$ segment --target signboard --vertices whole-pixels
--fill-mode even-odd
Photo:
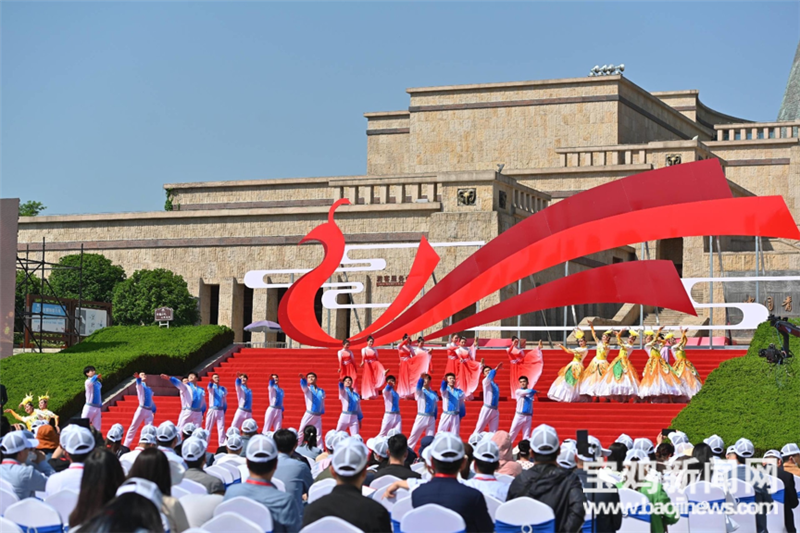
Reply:
[[[107,326],[108,320],[107,321],[108,314],[106,310],[98,309],[80,308],[80,327],[79,332],[80,336],[88,336],[98,330]]]
[[[173,320],[174,316],[174,312],[172,308],[164,307],[155,309],[155,322],[169,322]]]
[[[61,305],[35,302],[31,306],[31,329],[35,332],[65,333],[66,329],[66,310]],[[38,316],[41,312],[44,316]]]

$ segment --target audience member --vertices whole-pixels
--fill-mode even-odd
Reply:
[[[497,444],[500,454],[499,467],[496,472],[498,474],[505,474],[514,477],[518,476],[522,471],[521,465],[513,459],[513,446],[508,432],[500,430],[494,433],[491,440]]]
[[[79,497],[76,506],[69,517],[69,526],[73,529],[87,522],[99,512],[101,508],[114,498],[117,490],[126,478],[118,458],[112,451],[102,448],[95,448],[84,461],[84,469],[80,484]]]
[[[376,470],[374,480],[383,476],[390,475],[394,476],[400,479],[406,479],[413,478],[418,479],[422,477],[405,465],[408,454],[408,445],[407,438],[401,434],[397,434],[388,439],[386,443],[388,447],[388,462]]]
[[[242,429],[241,434],[242,440],[242,444],[240,452],[240,456],[245,457],[246,455],[246,449],[249,442],[252,437],[256,435],[258,431],[258,427],[257,423],[254,419],[250,418],[245,420],[242,424]]]
[[[633,449],[627,453],[625,463],[629,486],[636,487],[637,491],[645,495],[652,506],[658,506],[666,513],[660,514],[650,513],[650,527],[651,533],[665,533],[668,526],[677,523],[680,517],[673,507],[669,505],[671,501],[669,496],[665,491],[657,476],[648,475],[652,462],[643,450]]]
[[[468,480],[462,481],[464,485],[475,488],[481,492],[503,502],[507,499],[509,484],[498,481],[494,474],[499,467],[500,452],[496,443],[491,440],[484,440],[478,444],[473,453],[475,474],[473,478]]]
[[[337,483],[331,493],[308,505],[304,513],[303,527],[327,516],[334,516],[342,519],[357,527],[366,533],[377,533],[388,532],[392,530],[389,512],[379,503],[362,495],[361,488],[366,477],[368,449],[356,438],[347,438],[338,443],[332,457],[333,476]]]
[[[795,482],[794,475],[785,470],[782,456],[780,451],[776,450],[768,450],[764,456],[764,465],[773,464],[776,468],[776,475],[784,484],[784,522],[786,533],[796,533],[796,527],[793,510],[798,506],[798,496]]]
[[[274,442],[279,452],[277,466],[274,477],[284,483],[286,492],[294,497],[298,507],[302,508],[303,502],[303,495],[307,493],[314,480],[307,465],[291,457],[297,445],[297,438],[291,431],[284,429],[280,429],[273,434]]]
[[[225,487],[222,481],[216,477],[206,473],[202,468],[205,463],[206,443],[197,437],[191,437],[182,443],[182,456],[188,467],[183,478],[199,483],[204,486],[209,494],[225,494]]]
[[[420,485],[411,492],[412,504],[414,508],[430,503],[434,503],[457,512],[464,519],[467,533],[493,531],[494,526],[487,510],[485,498],[481,492],[458,481],[457,477],[465,462],[464,443],[456,436],[450,433],[440,432],[434,438],[430,448],[430,455],[435,475],[433,479]]]
[[[124,454],[119,457],[120,461],[132,465],[140,453],[145,449],[157,447],[156,433],[156,429],[153,425],[143,426],[141,431],[138,444],[134,449]]]
[[[463,467],[459,473],[461,480],[469,480],[475,478],[475,473],[472,467],[474,459],[474,450],[472,445],[468,443],[463,443],[464,447],[465,458]]]
[[[781,449],[781,453],[784,467],[787,471],[791,471],[795,475],[800,475],[800,447],[795,443],[791,443],[784,445]]]
[[[241,436],[236,434],[233,434],[225,439],[225,453],[220,457],[215,460],[215,464],[221,464],[230,461],[234,461],[236,464],[240,464],[241,458],[241,453],[243,446],[243,440]]]
[[[121,457],[122,455],[131,451],[127,446],[123,445],[124,429],[121,424],[117,423],[110,428],[106,435],[105,442],[105,446],[113,452],[117,457]]]
[[[575,473],[581,482],[586,500],[594,504],[593,509],[599,510],[589,518],[592,522],[593,532],[598,533],[613,533],[622,527],[622,511],[618,507],[616,511],[611,511],[612,507],[620,504],[619,492],[614,484],[608,482],[599,475],[591,475],[586,468],[586,463],[602,463],[604,455],[610,455],[612,450],[604,450],[599,440],[595,437],[589,435],[588,442],[588,449],[584,454],[572,447],[576,461],[576,468]],[[624,444],[617,444],[625,449]]]
[[[159,449],[150,448],[141,451],[128,474],[128,479],[139,478],[150,481],[156,485],[161,493],[162,499],[161,510],[167,518],[170,531],[179,533],[190,527],[184,511],[178,499],[171,496],[171,487],[172,483],[170,462],[166,454]]]
[[[84,467],[83,463],[95,447],[96,442],[90,430],[76,425],[68,425],[62,432],[60,441],[70,465],[66,470],[52,475],[48,479],[45,491],[47,497],[63,489],[80,490]]]
[[[158,508],[150,499],[135,493],[125,493],[108,502],[93,518],[80,528],[81,533],[139,533],[145,531],[149,533],[163,533],[164,529]]]
[[[585,511],[584,507],[585,499],[581,482],[576,474],[560,468],[556,462],[560,451],[559,440],[556,430],[550,426],[543,424],[534,429],[530,441],[534,459],[534,466],[518,475],[509,487],[508,500],[527,496],[546,504],[552,508],[555,516],[555,530],[561,532],[576,532],[580,530],[584,522]]]
[[[225,492],[225,500],[237,497],[246,497],[262,504],[270,510],[273,522],[273,533],[296,533],[301,527],[302,504],[292,494],[278,490],[272,482],[279,460],[279,452],[275,442],[270,438],[263,435],[255,435],[250,439],[246,452],[246,458],[249,477],[241,483],[232,485]],[[291,433],[286,431],[292,438],[296,439]]]
[[[754,454],[754,447],[751,441],[745,438],[740,438],[733,447],[733,450],[737,464],[736,468],[729,473],[729,477],[735,477],[740,480],[752,485],[755,492],[755,504],[761,504],[770,503],[773,501],[769,491],[768,482],[755,472],[751,467],[746,465],[747,459],[752,458]],[[756,516],[756,529],[757,533],[767,533],[767,517],[763,506],[758,506]]]
[[[36,438],[39,442],[37,449],[44,453],[47,461],[52,459],[55,454],[57,460],[63,455],[63,449],[60,449],[59,437],[55,427],[49,424],[39,426],[35,433]]]
[[[303,444],[297,448],[296,452],[314,461],[322,454],[322,450],[317,445],[317,438],[318,440],[317,429],[315,426],[309,425],[304,428],[303,433]]]
[[[521,440],[517,447],[518,448],[517,461],[520,465],[523,471],[529,469],[533,467],[534,463],[530,461],[531,455],[530,442],[527,440]]]
[[[39,443],[36,439],[28,438],[25,431],[11,431],[4,436],[0,445],[0,449],[3,459],[0,465],[0,477],[11,484],[16,495],[20,499],[34,496],[36,491],[45,491],[48,477],[54,473],[53,469],[45,459],[45,454],[35,449]]]

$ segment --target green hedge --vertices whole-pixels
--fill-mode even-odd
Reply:
[[[79,413],[85,401],[83,368],[89,365],[95,366],[101,375],[105,394],[136,372],[182,374],[231,344],[234,337],[233,331],[226,327],[209,325],[162,328],[155,326],[113,326],[99,330],[79,344],[63,351],[51,354],[23,353],[0,361],[0,379],[7,388],[9,399],[8,407],[15,408],[29,391],[39,395],[49,391],[51,399],[48,407],[63,418]]]
[[[778,387],[775,369],[758,355],[759,350],[774,342],[779,347],[780,341],[774,329],[766,322],[759,325],[746,355],[723,362],[708,377],[702,389],[673,421],[672,427],[686,432],[691,441],[696,443],[715,433],[722,437],[727,446],[744,436],[752,441],[758,453],[771,449],[778,449],[788,442],[800,442],[800,339],[790,336],[790,349],[797,355],[780,370],[782,387]],[[782,373],[787,365],[790,375]]]

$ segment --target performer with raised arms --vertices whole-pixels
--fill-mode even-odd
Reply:
[[[220,385],[220,378],[218,374],[213,374],[212,378],[207,387],[209,402],[208,410],[206,416],[205,430],[210,434],[214,425],[216,425],[218,436],[218,440],[219,446],[223,446],[226,438],[225,423],[225,416],[227,409],[227,390],[225,386]]]
[[[398,431],[402,431],[402,423],[399,405],[400,396],[395,390],[396,379],[393,375],[386,376],[386,384],[382,393],[385,406],[385,410],[380,431],[377,437],[383,437],[387,436],[389,431],[395,429]]]
[[[342,349],[338,351],[339,366],[338,371],[340,380],[347,376],[351,377],[354,384],[357,377],[357,370],[355,358],[353,352],[349,349],[350,345],[350,341],[346,339],[342,341]]]
[[[588,322],[594,340],[596,344],[596,355],[592,360],[584,371],[580,384],[580,395],[586,399],[594,398],[600,401],[599,386],[605,373],[609,367],[609,363],[607,359],[610,348],[610,343],[612,330],[606,330],[599,341],[593,326],[593,321]]]
[[[325,391],[316,385],[317,377],[315,373],[311,372],[304,377],[303,374],[299,374],[300,380],[300,386],[305,398],[306,407],[306,411],[301,420],[298,432],[298,441],[302,440],[303,431],[306,426],[311,425],[317,428],[317,435],[322,435],[322,428],[321,417],[324,413]]]
[[[135,412],[130,426],[126,434],[123,444],[128,449],[134,441],[136,433],[142,424],[148,425],[152,425],[156,408],[153,398],[153,391],[146,383],[146,374],[143,372],[134,373],[137,396],[139,404]]]
[[[266,411],[264,425],[262,431],[265,435],[269,431],[276,431],[282,427],[282,421],[284,409],[283,403],[284,397],[284,393],[283,389],[279,387],[279,378],[277,374],[272,374],[270,378],[268,387],[269,391],[269,406]]]
[[[165,374],[161,374],[161,378],[167,380],[179,390],[182,408],[177,425],[178,429],[182,430],[184,425],[191,423],[200,428],[203,424],[204,401],[205,393],[203,389],[196,385],[198,376],[194,371],[188,373],[186,377],[181,380],[169,376]]]
[[[459,358],[456,351],[459,347],[460,338],[458,334],[453,334],[446,346],[447,354],[447,360],[445,368],[445,374],[450,373],[456,374],[458,367]]]
[[[542,340],[539,340],[536,348],[528,351],[527,353],[520,349],[520,341],[518,337],[512,335],[512,342],[507,351],[510,362],[510,368],[509,366],[511,394],[513,396],[518,388],[520,376],[526,376],[529,380],[530,385],[532,389],[540,378],[543,369]]]
[[[49,392],[44,395],[38,397],[38,409],[35,409],[34,412],[38,419],[44,420],[49,424],[51,419],[54,419],[56,426],[59,426],[59,417],[52,411],[48,409],[48,404],[50,397],[49,398]]]
[[[674,370],[681,380],[684,398],[688,401],[702,388],[702,382],[699,374],[695,367],[686,357],[685,347],[688,339],[684,328],[681,328],[681,339],[679,343],[671,345],[671,349],[675,363],[673,366]]]
[[[638,394],[640,399],[655,402],[672,402],[681,397],[683,393],[681,381],[675,371],[661,356],[659,335],[663,327],[654,332],[649,330],[645,332],[645,347],[649,354],[649,358],[642,375]]]
[[[410,397],[415,394],[414,389],[414,384],[422,374],[429,372],[430,362],[430,355],[426,350],[417,348],[411,346],[411,340],[408,334],[404,334],[403,339],[398,348],[398,354],[400,359],[400,363],[398,372],[397,391],[401,398],[405,398]],[[421,336],[419,340],[425,341]]]
[[[360,397],[353,389],[353,379],[346,375],[339,383],[339,398],[342,403],[342,412],[339,418],[336,429],[338,431],[345,431],[349,430],[351,436],[359,435],[359,425],[360,421],[363,416],[360,404]]]
[[[438,425],[437,432],[448,432],[458,435],[460,431],[460,422],[466,413],[464,401],[465,395],[463,391],[456,386],[456,377],[451,373],[445,375],[445,379],[441,382],[440,392],[442,397],[443,411]]]
[[[418,380],[415,391],[415,396],[418,408],[418,412],[408,439],[408,444],[412,451],[423,436],[433,436],[435,432],[437,412],[437,407],[438,397],[435,392],[430,389],[431,377],[427,372],[421,376]]]
[[[84,370],[84,374],[87,378],[85,381],[86,401],[81,414],[81,418],[88,418],[94,427],[101,432],[101,420],[102,398],[101,390],[102,386],[100,381],[101,375],[97,373],[95,367],[91,366],[87,366]]]
[[[32,392],[25,396],[19,406],[22,407],[26,414],[26,416],[21,416],[12,409],[5,409],[4,413],[12,415],[17,420],[21,422],[27,427],[24,428],[30,431],[32,422],[38,419],[33,404],[33,394]]]
[[[363,369],[361,389],[361,395],[362,399],[367,400],[378,397],[385,382],[385,375],[387,371],[380,362],[378,356],[378,351],[374,346],[374,338],[370,335],[367,340],[367,346],[361,349],[362,360],[360,365]]]
[[[476,427],[474,433],[480,433],[488,424],[488,431],[493,433],[497,431],[499,426],[499,414],[498,410],[499,394],[499,388],[495,381],[496,372],[501,368],[503,363],[501,361],[494,370],[488,366],[483,366],[483,402]]]
[[[520,376],[518,382],[520,387],[515,390],[514,396],[516,397],[517,402],[515,415],[512,422],[509,434],[512,444],[521,430],[522,438],[526,440],[530,438],[531,434],[533,407],[534,396],[537,391],[529,387],[527,376]]]
[[[455,377],[457,388],[463,391],[465,399],[472,399],[473,393],[477,388],[481,378],[481,364],[476,360],[476,356],[478,344],[477,334],[471,347],[466,346],[467,338],[462,335],[459,342],[459,347],[456,351],[459,360]]]
[[[238,373],[235,382],[235,388],[237,396],[238,407],[236,411],[232,422],[232,426],[240,430],[243,422],[248,419],[253,418],[252,413],[252,391],[247,385],[248,379],[248,375],[243,373]]]
[[[560,370],[558,376],[553,382],[548,393],[548,398],[554,401],[565,402],[576,402],[580,401],[579,387],[584,368],[583,361],[588,352],[583,332],[577,328],[574,333],[579,345],[576,349],[570,349],[560,344],[556,345],[565,352],[572,355],[573,359],[564,367]]]
[[[596,390],[597,395],[601,397],[610,398],[623,403],[627,402],[638,397],[639,387],[639,379],[627,355],[633,351],[638,335],[636,330],[630,329],[624,342],[621,337],[622,331],[616,331],[615,334],[619,348],[619,352],[617,356],[610,364]]]

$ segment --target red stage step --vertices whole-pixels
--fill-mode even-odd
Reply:
[[[284,427],[298,427],[305,406],[297,374],[313,371],[318,375],[319,385],[327,391],[326,414],[323,418],[323,432],[335,427],[341,408],[337,393],[338,380],[336,351],[325,349],[260,349],[246,348],[213,369],[220,374],[222,384],[228,388],[230,406],[225,420],[230,425],[236,408],[234,382],[237,372],[247,372],[254,397],[253,412],[260,429],[268,402],[268,380],[271,373],[278,373],[285,393]],[[561,403],[549,401],[545,395],[559,371],[572,357],[559,350],[544,350],[544,369],[536,388],[539,392],[534,405],[534,426],[544,422],[555,427],[562,439],[574,435],[577,429],[586,429],[608,446],[620,433],[654,439],[661,429],[666,428],[684,404]],[[723,350],[696,349],[687,351],[687,356],[696,366],[703,379],[724,360],[744,355],[745,350]],[[103,433],[114,423],[120,423],[127,429],[138,403],[136,396],[126,396],[103,414]],[[378,433],[384,410],[383,399],[362,402],[363,418],[361,432],[365,439]],[[500,386],[500,429],[509,430],[516,403],[508,398],[510,387],[508,374],[503,367],[498,373],[497,381]],[[180,406],[179,396],[157,396],[156,424],[169,419],[177,422]],[[461,438],[467,439],[475,428],[481,404],[479,400],[467,402],[467,415],[462,420]],[[400,401],[404,432],[409,433],[416,413],[416,401]],[[504,350],[481,349],[478,354],[492,367],[503,361],[507,366],[508,358]],[[438,388],[446,358],[444,350],[433,350],[434,388]],[[395,350],[380,350],[381,361],[393,374],[398,370],[398,360]],[[647,359],[644,350],[636,350],[630,359],[640,375]],[[586,365],[595,354],[592,350],[584,361]],[[216,442],[216,431],[212,431],[212,442]],[[204,386],[209,378],[205,377],[199,382]]]

